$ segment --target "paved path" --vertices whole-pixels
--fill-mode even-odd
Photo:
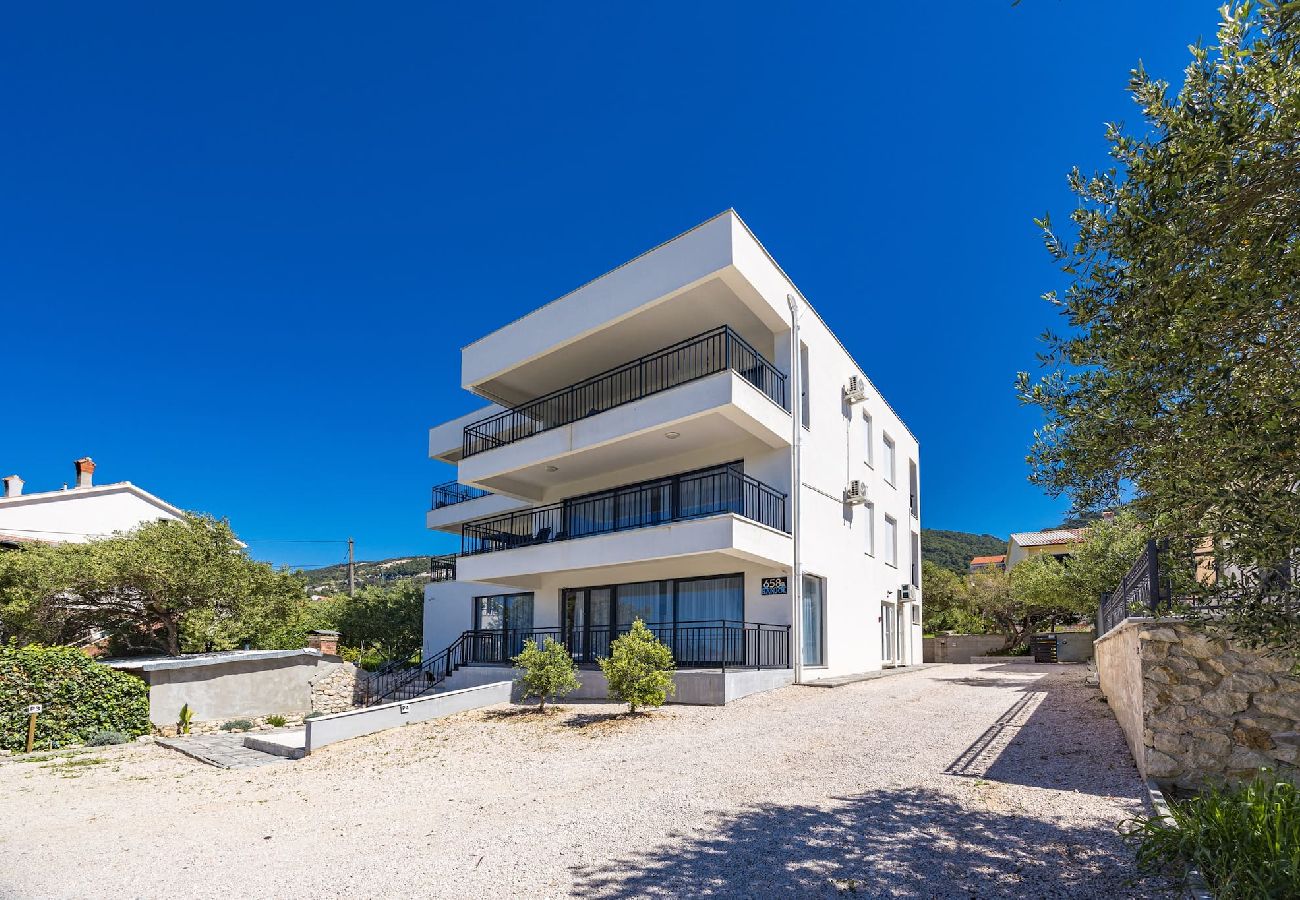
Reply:
[[[219,733],[203,735],[196,735],[165,739],[160,738],[155,741],[158,745],[178,751],[194,759],[222,769],[245,769],[286,762],[287,758],[244,747],[244,733]]]
[[[40,898],[86,896],[85,866],[93,860],[93,893],[128,897],[335,896],[492,898],[844,898],[1122,898],[1159,896],[1163,885],[1139,881],[1116,824],[1144,809],[1143,787],[1109,708],[1085,682],[1083,666],[940,665],[829,690],[794,686],[748,697],[723,708],[674,706],[630,719],[608,704],[568,704],[545,716],[505,704],[332,745],[293,764],[224,772],[154,746],[131,748],[98,764],[65,770],[0,761],[0,897]]]

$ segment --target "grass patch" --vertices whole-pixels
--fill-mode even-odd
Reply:
[[[95,757],[85,757],[68,759],[64,762],[57,764],[52,764],[45,768],[52,768],[65,769],[77,767],[84,767],[102,764],[106,762],[105,758]]]
[[[1300,896],[1300,790],[1266,772],[1251,782],[1234,788],[1213,788],[1204,793],[1171,803],[1171,816],[1138,817],[1121,825],[1125,837],[1135,845],[1140,869],[1181,876],[1187,867],[1198,867],[1219,900],[1246,900]]]

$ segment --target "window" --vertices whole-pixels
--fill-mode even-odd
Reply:
[[[883,435],[884,459],[884,480],[891,486],[895,486],[895,444],[888,434]]]
[[[524,641],[533,637],[533,604],[534,596],[531,592],[478,597],[474,598],[474,631],[500,632],[500,643],[505,655],[514,656],[522,651]]]
[[[804,665],[817,666],[825,665],[824,644],[825,609],[825,580],[819,576],[804,575],[802,597],[802,653]]]
[[[810,393],[809,376],[810,364],[809,351],[807,345],[800,342],[800,385],[801,389],[800,406],[800,411],[802,426],[806,429],[810,429],[810,406],[809,401]]]
[[[865,520],[865,552],[870,555],[875,556],[875,507],[874,503],[869,502],[863,505]]]
[[[911,532],[911,584],[920,586],[920,545],[919,534],[916,532]]]
[[[884,544],[885,562],[890,565],[897,566],[898,562],[897,529],[896,520],[886,514],[884,518]]]
[[[865,411],[863,413],[864,435],[864,445],[865,461],[868,466],[874,467],[874,433],[872,417]]]
[[[918,469],[916,461],[909,459],[909,488],[910,494],[909,507],[912,518],[919,518],[919,490]]]

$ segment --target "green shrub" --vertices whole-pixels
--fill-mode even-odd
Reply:
[[[102,730],[90,736],[86,741],[87,746],[100,746],[117,745],[129,743],[131,738],[121,732],[110,730]]]
[[[193,711],[186,702],[181,708],[178,719],[179,734],[189,734],[191,730],[191,725],[193,718]]]
[[[148,688],[140,679],[95,662],[76,648],[55,646],[0,644],[0,748],[20,751],[25,748],[28,717],[24,708],[38,702],[44,708],[37,717],[36,742],[38,746],[63,746],[84,742],[99,731],[112,730],[132,738],[149,732],[149,711]]]
[[[252,721],[245,719],[235,719],[223,723],[220,727],[221,730],[230,732],[237,731],[249,731],[254,727]]]
[[[581,686],[576,674],[576,664],[566,648],[547,636],[540,649],[534,640],[526,641],[522,652],[511,660],[519,674],[516,679],[523,687],[522,698],[539,697],[538,711],[543,713],[547,699],[555,700],[572,692]]]
[[[267,717],[266,724],[273,727],[282,727],[287,723],[285,717],[278,715],[272,715]]]
[[[676,692],[672,677],[674,667],[671,649],[655,637],[642,620],[636,619],[630,632],[610,643],[611,656],[597,660],[609,683],[609,698],[629,703],[629,712],[635,713],[640,706],[662,706],[668,695]]]
[[[1201,870],[1218,900],[1249,900],[1300,896],[1300,790],[1264,771],[1256,780],[1236,788],[1214,788],[1200,795],[1171,803],[1171,816],[1138,817],[1120,826],[1126,838],[1136,846],[1138,864],[1143,870],[1171,873],[1177,878],[1190,865]]]

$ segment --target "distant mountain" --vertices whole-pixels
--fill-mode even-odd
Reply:
[[[422,585],[430,580],[431,556],[400,557],[375,561],[359,561],[355,563],[355,579],[358,587],[390,583],[402,580],[413,580]],[[346,592],[348,584],[346,563],[321,568],[304,570],[308,583],[308,591],[313,594],[329,595]]]
[[[992,535],[923,528],[921,532],[922,558],[960,574],[966,574],[969,569],[969,562],[974,556],[995,555],[1006,553],[1007,540]]]

